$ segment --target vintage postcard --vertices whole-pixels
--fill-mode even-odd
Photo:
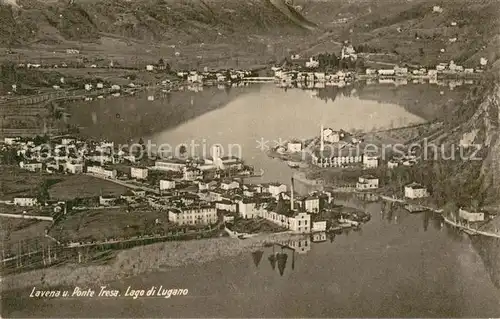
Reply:
[[[441,318],[500,317],[500,0],[0,0],[0,239],[1,245],[0,318]]]

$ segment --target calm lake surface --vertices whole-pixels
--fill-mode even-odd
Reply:
[[[111,287],[125,290],[128,285],[141,290],[154,286],[189,289],[188,296],[165,298],[68,299],[36,300],[28,298],[31,288],[17,298],[4,301],[5,315],[21,317],[329,317],[500,317],[499,242],[486,239],[472,239],[443,224],[440,217],[429,214],[411,214],[383,203],[366,203],[351,199],[348,205],[364,209],[372,214],[372,219],[358,231],[332,237],[321,243],[311,242],[309,237],[300,238],[302,254],[284,249],[288,257],[285,265],[273,269],[268,257],[274,252],[283,252],[279,246],[254,249],[232,258],[219,258],[212,262],[148,273],[119,282],[109,283]],[[72,121],[78,121],[86,134],[97,136],[115,136],[118,142],[142,137],[158,144],[167,143],[174,145],[204,140],[208,150],[213,143],[241,145],[243,158],[249,163],[265,170],[263,180],[288,182],[292,172],[283,162],[270,159],[256,146],[260,139],[272,141],[276,139],[307,138],[319,133],[319,124],[336,129],[368,129],[422,122],[422,117],[411,114],[404,106],[361,99],[351,95],[322,100],[307,91],[293,90],[283,91],[273,86],[259,86],[222,92],[207,90],[201,93],[176,92],[166,100],[147,101],[145,95],[133,98],[99,101],[75,107]],[[207,111],[191,111],[200,103],[210,103],[210,97],[219,100]],[[162,117],[163,111],[183,116],[181,120]],[[172,105],[186,106],[172,112]],[[116,113],[123,121],[117,120]]]

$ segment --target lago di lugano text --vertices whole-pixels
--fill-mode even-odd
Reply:
[[[29,296],[31,298],[56,298],[60,297],[65,298],[85,298],[102,297],[106,298],[121,297],[136,299],[140,297],[156,297],[169,298],[172,296],[185,296],[189,293],[188,289],[177,288],[173,289],[164,287],[163,285],[157,286],[152,286],[147,289],[136,289],[129,286],[126,289],[124,293],[117,289],[103,285],[96,289],[88,288],[84,288],[77,286],[70,290],[60,290],[56,289],[52,290],[48,289],[40,289],[34,286],[32,289]]]

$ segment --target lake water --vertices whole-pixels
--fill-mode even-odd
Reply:
[[[363,204],[357,201],[350,201],[349,205],[365,209],[372,214],[372,220],[363,226],[361,231],[338,235],[319,244],[301,237],[302,254],[278,247],[256,248],[231,258],[217,258],[212,262],[156,271],[109,284],[113,288],[125,290],[129,286],[140,289],[158,286],[189,289],[189,295],[180,297],[131,299],[127,298],[106,299],[94,298],[78,298],[43,300],[28,300],[29,288],[17,299],[8,299],[5,305],[10,316],[35,317],[53,316],[58,317],[184,317],[497,317],[500,313],[500,287],[493,284],[499,263],[486,263],[475,248],[485,243],[471,241],[467,236],[442,223],[440,217],[429,214],[413,214],[378,203]],[[284,251],[288,257],[280,275],[279,265],[273,269],[268,257],[273,253]],[[253,257],[258,254],[262,254],[260,262]]]
[[[301,254],[285,249],[288,258],[282,274],[277,266],[274,270],[268,258],[271,253],[283,251],[279,246],[253,249],[231,258],[214,258],[212,262],[151,272],[109,284],[115,288],[159,286],[190,289],[187,296],[169,298],[68,299],[36,300],[28,298],[30,289],[4,300],[4,309],[9,316],[29,317],[267,317],[500,317],[499,242],[486,239],[472,239],[443,224],[440,217],[429,214],[411,214],[382,203],[363,203],[358,200],[350,200],[349,205],[364,209],[372,214],[372,220],[362,227],[361,231],[338,235],[320,243],[313,243],[307,238],[301,239]],[[338,96],[333,99],[319,99],[307,91],[289,90],[285,93],[274,86],[258,86],[225,92],[181,93],[172,95],[169,102],[162,98],[148,103],[145,97],[100,101],[79,105],[71,121],[78,121],[85,133],[97,136],[114,136],[120,141],[142,137],[156,143],[179,144],[205,140],[208,149],[212,143],[241,145],[243,158],[249,163],[265,170],[264,180],[288,181],[292,172],[283,162],[270,159],[256,146],[260,139],[271,141],[276,139],[307,138],[319,133],[319,124],[336,129],[367,129],[421,122],[422,118],[411,113],[403,106],[361,99],[356,96]],[[162,116],[162,110],[182,117],[174,119]],[[210,105],[209,110],[198,107],[197,103]],[[185,106],[172,112],[172,105]],[[122,120],[116,121],[118,112]],[[262,254],[260,262],[255,257]]]
[[[201,92],[181,92],[155,97],[154,101],[147,101],[147,93],[137,97],[121,99],[98,100],[91,103],[81,103],[71,108],[72,122],[82,127],[82,132],[92,137],[107,138],[123,143],[137,142],[140,137],[147,143],[151,143],[153,150],[161,149],[174,152],[185,144],[189,153],[210,155],[213,144],[222,145],[223,155],[241,156],[247,163],[264,170],[265,174],[261,181],[275,181],[288,182],[292,171],[280,161],[268,159],[264,148],[276,146],[276,143],[286,141],[294,138],[305,139],[320,135],[320,124],[338,130],[343,129],[347,131],[357,129],[366,131],[376,128],[396,127],[425,121],[421,117],[408,112],[405,108],[394,104],[360,98],[354,94],[350,94],[352,88],[344,89],[344,94],[336,91],[328,98],[315,92],[296,89],[285,91],[272,85],[256,85],[243,88],[233,88],[228,91],[222,91],[212,87]]]

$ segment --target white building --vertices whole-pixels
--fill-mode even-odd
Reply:
[[[226,190],[236,189],[240,187],[240,184],[236,181],[223,181],[222,183],[221,181],[220,187],[221,189]]]
[[[160,190],[164,190],[173,189],[176,187],[176,182],[172,180],[160,180]]]
[[[91,166],[87,167],[87,172],[101,177],[108,178],[116,178],[117,175],[117,171],[116,170],[106,169],[104,167],[98,166]]]
[[[187,166],[187,165],[186,161],[175,159],[169,159],[167,160],[159,160],[155,161],[155,164],[154,169],[168,171],[176,171],[180,172],[184,170]]]
[[[217,201],[215,204],[216,209],[221,210],[227,211],[229,212],[236,213],[238,208],[238,204],[230,201],[228,200],[224,200],[220,201]]]
[[[192,206],[181,209],[175,209],[169,210],[168,217],[170,221],[180,225],[205,225],[214,224],[218,221],[217,215],[217,211],[215,207],[211,205],[195,205],[197,206]]]
[[[438,13],[442,13],[443,11],[442,7],[438,6],[433,6],[433,12]]]
[[[408,68],[404,67],[401,67],[395,66],[394,69],[396,75],[400,76],[404,76],[408,74]]]
[[[363,155],[363,167],[366,169],[370,168],[374,168],[378,167],[378,158],[377,156],[365,155],[367,154]]]
[[[149,71],[153,71],[154,70],[154,66],[152,65],[146,65],[146,70]]]
[[[379,76],[394,76],[395,74],[395,70],[393,69],[380,69],[377,71]]]
[[[327,128],[322,130],[323,140],[324,142],[331,143],[337,143],[339,142],[341,137],[340,133],[330,128]]]
[[[38,205],[38,201],[37,198],[33,197],[15,197],[14,200],[14,204],[18,206],[29,207]]]
[[[203,81],[203,75],[199,74],[196,72],[192,72],[188,75],[187,80],[188,82],[193,83],[202,83]]]
[[[322,232],[326,231],[326,221],[317,221],[312,223],[312,227],[311,232]]]
[[[356,185],[356,189],[358,190],[362,190],[377,189],[379,186],[379,179],[375,177],[369,175],[367,176],[362,176],[358,178],[358,181]]]
[[[334,167],[351,166],[357,163],[362,163],[363,156],[360,154],[358,154],[356,149],[352,150],[348,149],[326,149],[323,151],[318,150],[313,152],[311,158],[312,158],[311,163],[314,165],[321,167]]]
[[[302,202],[302,206],[305,211],[309,213],[318,213],[320,208],[320,201],[319,197],[313,196],[308,196],[310,197],[303,198],[301,202]]]
[[[188,181],[193,181],[203,176],[203,174],[201,170],[197,168],[189,167],[185,167],[183,170],[183,180]]]
[[[99,205],[102,206],[110,206],[114,204],[116,199],[115,197],[111,196],[99,196]]]
[[[264,209],[264,204],[259,201],[259,199],[253,198],[245,198],[239,201],[238,202],[238,212],[241,217],[246,219],[250,219],[254,218],[261,217],[265,210]]]
[[[20,168],[33,172],[37,171],[42,169],[42,163],[38,162],[22,161],[19,164]]]
[[[131,178],[138,179],[143,179],[141,180],[147,179],[148,175],[148,170],[147,168],[139,167],[131,167],[131,171],[130,174]]]
[[[291,153],[293,153],[300,152],[302,149],[302,143],[300,142],[288,142],[287,145],[287,151]]]
[[[315,68],[319,67],[319,61],[314,60],[311,56],[310,60],[305,62],[305,63],[306,68]]]
[[[78,174],[83,173],[84,166],[82,163],[74,162],[66,162],[66,171],[67,171],[72,174]]]
[[[413,199],[418,198],[423,198],[428,196],[428,192],[426,188],[423,186],[417,183],[412,183],[410,184],[405,186],[404,191],[406,199],[407,198]]]
[[[393,169],[399,166],[399,162],[393,160],[389,160],[391,161],[388,161],[387,166],[389,169]]]
[[[373,69],[367,68],[365,72],[367,76],[368,75],[375,75],[377,74],[377,70]]]
[[[4,143],[8,145],[12,145],[18,142],[19,140],[19,138],[17,137],[5,137],[4,139]]]
[[[268,187],[268,193],[272,194],[274,197],[279,195],[279,194],[287,191],[287,187],[285,184],[275,183],[271,183]]]
[[[484,213],[482,212],[471,212],[460,208],[459,211],[459,216],[460,218],[469,222],[475,222],[484,221],[485,219]]]

